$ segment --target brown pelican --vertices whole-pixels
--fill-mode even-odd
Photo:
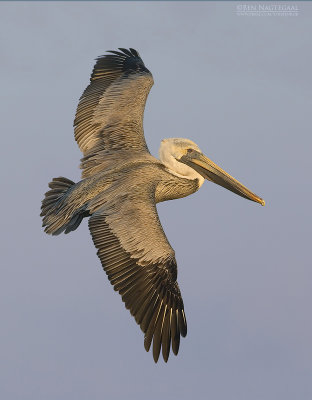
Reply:
[[[264,201],[224,171],[203,154],[195,143],[188,139],[174,138],[162,140],[159,153],[160,161],[150,154],[144,138],[143,127],[143,116],[146,100],[154,79],[135,49],[120,49],[98,58],[94,67],[89,84],[80,98],[74,122],[76,140],[83,154],[81,165],[83,179],[76,184],[65,177],[54,178],[49,184],[50,189],[43,200],[41,214],[46,233],[56,235],[62,232],[68,233],[76,229],[84,217],[89,217],[89,227],[98,255],[112,285],[121,295],[126,307],[134,317],[144,333],[144,347],[148,351],[153,340],[153,356],[156,363],[162,348],[163,360],[168,361],[170,349],[177,355],[181,336],[186,337],[187,327],[182,298],[177,281],[177,265],[174,252],[163,230],[157,214],[156,203],[187,196],[197,191],[206,178],[241,196],[264,205]]]

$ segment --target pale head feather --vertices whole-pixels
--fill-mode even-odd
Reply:
[[[197,151],[201,152],[200,148],[192,141],[188,139],[182,138],[168,138],[162,140],[159,151],[159,156],[160,160],[174,175],[188,179],[198,179],[200,187],[203,183],[205,179],[197,172],[192,168],[183,163],[178,161],[187,151],[189,149],[194,149]]]

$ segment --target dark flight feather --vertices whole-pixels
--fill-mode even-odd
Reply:
[[[144,345],[148,352],[153,340],[153,357],[157,363],[161,348],[164,360],[168,361],[171,339],[174,354],[178,354],[180,332],[184,337],[186,333],[186,320],[182,318],[172,318],[172,315],[184,315],[183,302],[176,279],[176,260],[172,259],[160,265],[156,264],[140,265],[139,260],[131,257],[129,253],[124,250],[108,223],[105,214],[96,211],[89,220],[89,226],[93,241],[98,251],[98,255],[112,285],[121,295],[126,307],[134,317],[145,334]],[[111,252],[106,250],[111,247]]]

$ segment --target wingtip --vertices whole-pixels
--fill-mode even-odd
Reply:
[[[132,48],[129,48],[129,49],[134,56],[136,57],[140,57],[139,52],[136,50]]]
[[[147,352],[149,352],[151,344],[151,340],[146,336],[144,338],[144,347]]]
[[[159,360],[159,352],[158,354],[156,353],[154,354],[153,352],[153,358],[155,363],[157,364],[158,360]]]
[[[141,58],[138,51],[133,48],[128,48],[130,49],[124,48],[118,48],[119,51],[113,50],[108,50],[105,52],[110,54],[107,54],[97,57],[96,60],[112,54],[114,55],[126,57],[125,56],[132,58],[132,57]]]

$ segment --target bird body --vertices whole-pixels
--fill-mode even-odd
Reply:
[[[149,153],[143,134],[143,116],[146,99],[153,82],[152,75],[145,66],[137,51],[133,49],[121,49],[98,58],[91,77],[91,81],[80,99],[74,123],[76,140],[84,156],[81,163],[83,179],[77,183],[62,177],[53,179],[42,203],[43,225],[47,234],[57,235],[63,232],[68,233],[78,228],[83,218],[89,217],[89,228],[101,262],[115,290],[120,293],[125,304],[145,334],[144,345],[147,352],[153,341],[153,356],[156,363],[161,350],[166,362],[171,348],[174,354],[178,353],[181,336],[186,336],[187,328],[183,302],[177,280],[177,265],[174,252],[161,226],[156,207],[157,203],[187,196],[197,191],[206,179],[214,182],[245,198],[264,204],[263,200],[254,194],[202,154],[198,146],[189,139],[173,138],[162,140],[158,160]]]

